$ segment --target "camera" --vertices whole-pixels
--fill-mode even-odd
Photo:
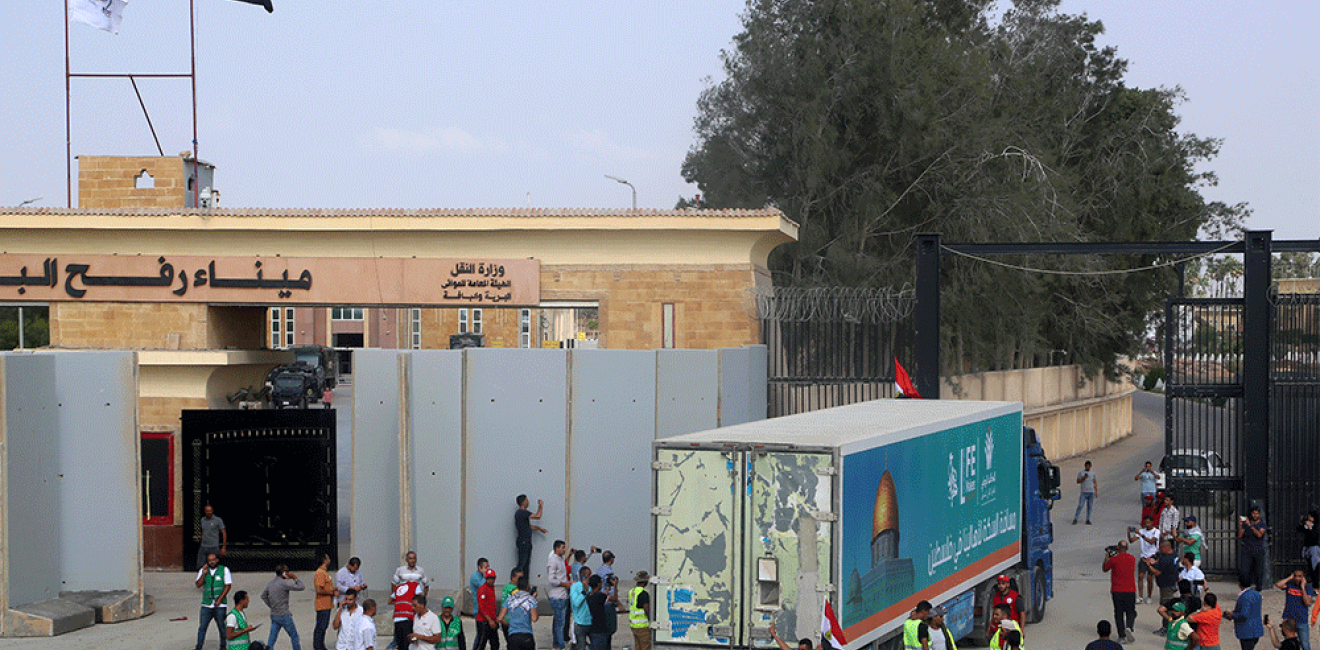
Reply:
[[[1118,553],[1118,549],[1117,545],[1111,545],[1104,548],[1106,555],[1112,557]]]

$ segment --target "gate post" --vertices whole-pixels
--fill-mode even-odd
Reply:
[[[915,362],[912,377],[916,389],[924,398],[939,399],[940,392],[940,234],[916,234],[916,277],[915,281],[916,297],[914,327]]]
[[[1243,428],[1242,435],[1244,492],[1248,503],[1261,503],[1263,516],[1271,514],[1265,507],[1268,497],[1270,469],[1269,402],[1271,310],[1268,294],[1271,283],[1271,258],[1272,230],[1259,230],[1246,232],[1244,255],[1244,299],[1242,325],[1243,337],[1242,365],[1243,403]]]

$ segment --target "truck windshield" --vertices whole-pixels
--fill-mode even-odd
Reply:
[[[318,367],[320,364],[320,355],[313,351],[296,354],[296,360],[297,362],[309,365],[313,367]]]
[[[275,384],[277,388],[292,389],[302,389],[303,381],[300,377],[292,376],[287,377],[280,377],[276,379]]]

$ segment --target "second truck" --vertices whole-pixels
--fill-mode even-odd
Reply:
[[[1004,402],[882,400],[688,434],[654,442],[653,521],[656,646],[676,649],[698,646],[746,649],[773,646],[768,627],[774,622],[783,639],[818,638],[826,599],[837,616],[849,649],[901,647],[901,625],[921,599],[947,608],[946,622],[955,639],[983,640],[995,577],[1007,573],[1020,588],[1027,622],[1039,621],[1052,594],[1051,505],[1058,496],[1059,476],[1032,429],[1023,427],[1021,404]]]

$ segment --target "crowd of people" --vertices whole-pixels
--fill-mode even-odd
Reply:
[[[362,573],[360,558],[354,557],[331,576],[331,555],[323,554],[313,579],[315,620],[312,650],[326,650],[325,637],[329,628],[338,632],[334,650],[469,650],[460,617],[455,615],[455,599],[447,595],[440,600],[439,614],[430,608],[428,597],[432,580],[418,563],[417,553],[409,551],[391,577],[387,604],[391,606],[392,640],[387,646],[378,645],[376,626],[377,602],[366,596],[368,588]],[[649,574],[644,570],[634,575],[635,586],[623,593],[615,570],[616,554],[592,545],[589,550],[570,549],[565,541],[557,539],[547,560],[548,598],[553,614],[552,650],[610,650],[620,614],[626,613],[636,650],[651,649]],[[289,593],[306,589],[301,579],[281,564],[260,596],[270,609],[270,631],[264,644],[252,638],[262,624],[248,620],[248,592],[233,592],[233,608],[228,607],[234,576],[219,562],[228,545],[223,522],[207,504],[202,522],[203,534],[196,585],[203,595],[195,650],[201,650],[213,621],[223,650],[273,650],[281,630],[285,632],[294,650],[301,650],[301,640],[289,608]],[[476,635],[470,650],[535,650],[532,624],[538,620],[537,589],[529,584],[528,568],[532,530],[547,531],[531,522],[541,519],[541,501],[533,514],[526,495],[517,496],[514,520],[517,565],[509,572],[509,582],[497,591],[498,574],[486,557],[479,558],[468,585],[471,591]],[[598,553],[601,561],[594,570],[587,563]]]

